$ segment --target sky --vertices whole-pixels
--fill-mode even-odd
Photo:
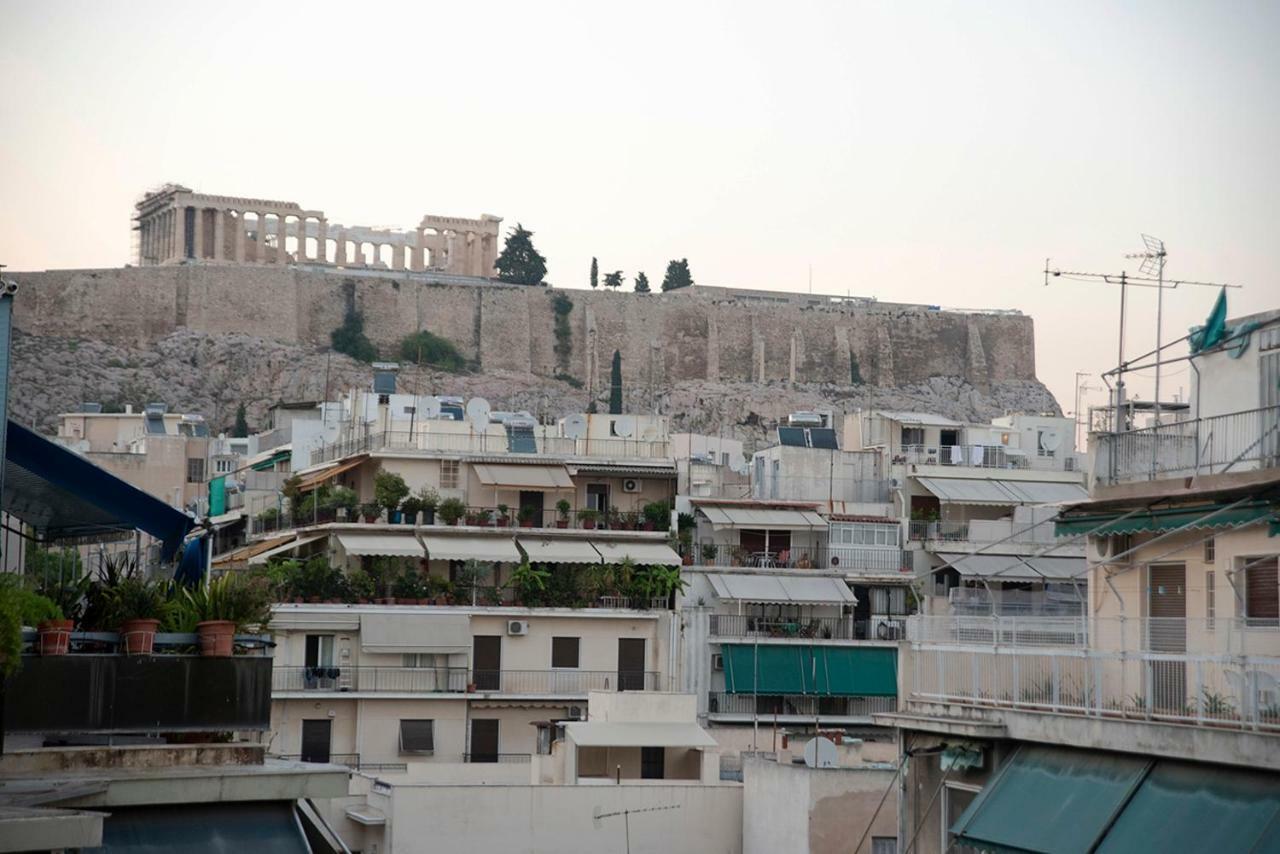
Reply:
[[[426,213],[474,217],[487,212],[531,229],[556,287],[586,287],[591,258],[631,279],[642,269],[656,286],[669,259],[686,257],[701,284],[865,296],[948,307],[1018,309],[1035,321],[1037,373],[1070,411],[1079,371],[1087,388],[1117,363],[1118,291],[1113,285],[1056,279],[1045,287],[1043,268],[1135,273],[1144,232],[1165,240],[1170,277],[1242,284],[1228,296],[1232,316],[1280,306],[1275,257],[1280,221],[1280,3],[1244,2],[827,2],[468,3],[0,2],[0,262],[15,270],[117,266],[129,262],[131,206],[146,189],[171,181],[208,193],[291,200],[325,212],[330,222],[411,228]],[[1172,341],[1208,314],[1216,291],[1185,286],[1164,293],[1164,338]],[[1155,291],[1130,291],[1129,356],[1149,350],[1155,339]],[[1185,362],[1164,372],[1166,396],[1189,392]],[[1139,396],[1150,397],[1150,371],[1128,381]],[[1085,403],[1102,403],[1106,393],[1085,390]]]

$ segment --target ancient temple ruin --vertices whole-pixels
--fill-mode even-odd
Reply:
[[[470,277],[492,277],[497,253],[501,218],[485,214],[478,219],[425,215],[411,231],[329,223],[323,211],[304,209],[295,202],[201,194],[172,183],[148,193],[136,205],[137,262],[141,266],[168,265],[194,262],[239,264],[290,265],[402,271],[437,272]]]

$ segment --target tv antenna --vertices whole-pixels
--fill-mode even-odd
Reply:
[[[1164,270],[1167,253],[1162,240],[1143,234],[1145,252],[1126,255],[1127,258],[1143,260],[1139,269],[1140,275],[1130,275],[1123,270],[1118,274],[1068,270],[1051,267],[1051,259],[1046,258],[1044,270],[1044,285],[1048,287],[1050,278],[1062,278],[1074,281],[1091,282],[1097,281],[1120,285],[1120,302],[1117,368],[1103,375],[1116,374],[1117,380],[1114,392],[1114,420],[1110,428],[1117,431],[1124,428],[1122,414],[1125,404],[1124,372],[1129,368],[1125,358],[1125,343],[1127,288],[1131,286],[1158,289],[1157,325],[1155,419],[1159,423],[1159,386],[1161,351],[1163,347],[1161,325],[1162,294],[1165,289],[1177,289],[1180,285],[1239,289],[1241,285],[1234,284],[1164,278]]]

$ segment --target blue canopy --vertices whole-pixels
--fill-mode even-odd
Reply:
[[[2,509],[35,528],[47,539],[90,537],[123,531],[140,530],[163,542],[162,556],[165,561],[171,559],[194,522],[189,516],[99,467],[84,457],[10,420],[5,455],[5,473]]]

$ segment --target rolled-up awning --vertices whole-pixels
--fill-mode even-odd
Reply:
[[[715,747],[718,743],[695,722],[634,722],[590,721],[565,724],[566,736],[580,747]]]
[[[728,505],[698,505],[697,509],[710,521],[714,529],[739,528],[782,530],[804,530],[827,529],[827,521],[813,509],[748,507]]]
[[[423,547],[410,530],[403,533],[365,533],[343,532],[337,535],[338,539],[347,555],[358,556],[368,555],[377,556],[410,557],[421,557],[425,554]]]
[[[477,463],[471,467],[480,481],[487,485],[500,487],[541,490],[573,489],[573,483],[564,465],[515,465],[509,464]]]
[[[996,480],[961,478],[934,478],[920,477],[917,481],[942,502],[978,505],[999,505],[1004,506],[1022,503],[1021,499],[1013,493],[1003,488],[1003,484]]]
[[[520,547],[527,555],[531,563],[577,563],[592,564],[601,562],[601,557],[598,551],[586,540],[559,538],[538,538],[521,536],[518,541]]]
[[[709,573],[706,577],[720,600],[768,604],[844,605],[856,603],[857,599],[843,579],[823,576],[809,577],[790,575],[774,575],[735,573],[731,574]]]
[[[1082,501],[1088,498],[1087,490],[1080,483],[1068,482],[1033,481],[1021,481],[1007,480],[1000,483],[1007,490],[1020,497],[1024,504],[1047,504]]]
[[[591,543],[599,553],[604,563],[611,564],[620,563],[628,557],[635,565],[655,565],[678,566],[682,564],[682,558],[666,544],[661,542],[614,540],[606,541],[593,539]]]
[[[938,552],[937,556],[950,563],[962,576],[991,578],[995,580],[1026,581],[1065,580],[1084,580],[1088,567],[1086,559],[1082,557],[1031,557],[1003,554],[974,554]]]
[[[489,561],[519,563],[522,559],[512,536],[456,536],[423,534],[422,539],[430,559]]]
[[[248,565],[255,565],[265,564],[274,556],[286,553],[293,553],[300,547],[327,538],[323,533],[299,538],[258,553],[248,558]]]
[[[368,454],[362,454],[356,457],[325,468],[302,475],[297,487],[298,491],[303,492],[312,490],[336,476],[357,467],[369,459]]]
[[[362,650],[367,653],[386,654],[417,653],[438,654],[456,654],[469,652],[471,645],[470,618],[466,613],[367,613],[360,616],[360,640]]]

